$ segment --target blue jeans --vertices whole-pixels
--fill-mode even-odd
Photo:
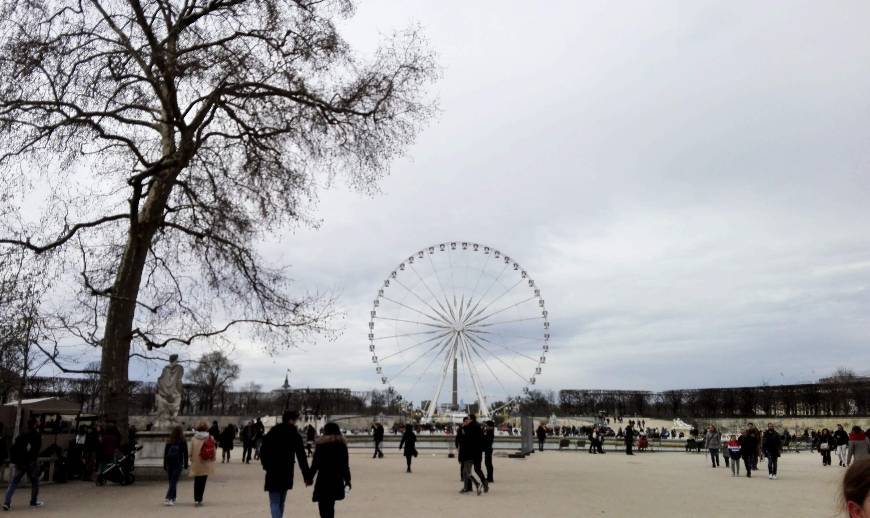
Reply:
[[[176,501],[176,492],[177,484],[179,480],[182,470],[180,466],[178,467],[170,467],[168,471],[169,481],[169,487],[165,498],[168,500]]]
[[[273,518],[282,518],[283,516],[287,493],[286,489],[285,491],[270,491],[269,496],[271,516]]]
[[[18,466],[14,466],[14,474],[10,480],[8,488],[5,494],[4,504],[11,505],[12,497],[18,485],[26,473],[31,484],[31,498],[30,503],[34,505],[37,501],[39,489],[39,467],[37,462],[31,462],[22,469]]]

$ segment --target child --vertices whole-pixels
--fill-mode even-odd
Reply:
[[[726,444],[726,466],[728,463],[728,459],[730,458],[731,469],[733,477],[740,475],[740,470],[741,448],[736,436],[733,433]]]

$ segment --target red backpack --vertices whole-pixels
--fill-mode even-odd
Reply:
[[[214,461],[216,458],[216,447],[214,439],[210,434],[204,441],[200,450],[200,458],[205,461]]]

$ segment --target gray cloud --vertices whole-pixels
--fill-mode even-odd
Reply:
[[[436,89],[443,111],[372,198],[338,187],[323,194],[315,210],[323,222],[319,229],[298,229],[262,245],[274,261],[290,263],[300,290],[338,290],[347,316],[340,339],[270,359],[241,338],[235,356],[243,365],[243,380],[277,386],[290,366],[294,385],[371,388],[378,382],[368,359],[365,336],[369,306],[381,281],[403,257],[425,245],[446,240],[474,240],[500,247],[521,261],[540,285],[553,319],[553,352],[540,381],[545,388],[580,387],[664,388],[808,381],[843,365],[863,371],[870,361],[869,330],[870,275],[868,142],[870,138],[870,33],[865,29],[870,7],[866,2],[732,2],[399,2],[362,2],[354,19],[345,23],[351,42],[366,50],[378,36],[415,20],[424,27],[445,71]]]

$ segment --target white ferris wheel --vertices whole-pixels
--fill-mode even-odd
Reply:
[[[368,338],[371,360],[383,386],[408,400],[417,397],[424,401],[425,422],[433,419],[448,382],[452,387],[449,409],[459,410],[460,402],[477,402],[480,417],[490,417],[492,404],[526,392],[540,374],[548,352],[550,334],[547,308],[536,283],[514,258],[497,249],[477,243],[453,241],[426,247],[408,256],[392,270],[382,284],[371,307]]]

